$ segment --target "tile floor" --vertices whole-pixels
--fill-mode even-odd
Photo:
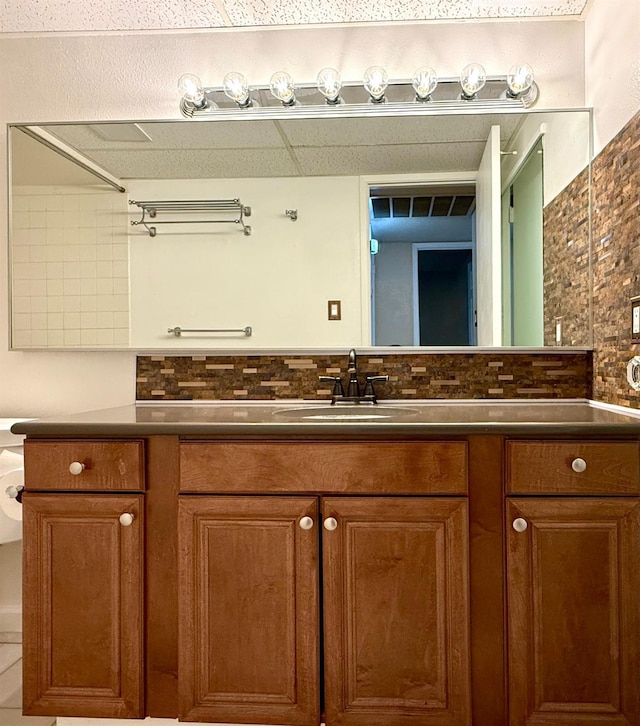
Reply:
[[[22,654],[21,633],[12,633],[0,632],[0,726],[53,726],[56,718],[48,717],[26,717],[21,715],[22,685]]]

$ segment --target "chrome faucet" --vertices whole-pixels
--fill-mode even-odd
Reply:
[[[331,404],[344,403],[360,404],[362,403],[377,404],[377,399],[373,384],[376,381],[389,381],[389,375],[367,375],[365,379],[365,386],[364,395],[361,395],[360,385],[358,380],[357,361],[357,355],[355,349],[352,348],[349,352],[348,357],[348,366],[347,370],[349,377],[346,397],[340,376],[320,376],[319,380],[325,382],[334,382],[331,400]]]

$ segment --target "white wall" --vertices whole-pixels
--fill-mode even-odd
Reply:
[[[358,177],[293,178],[145,181],[132,181],[127,184],[131,199],[238,199],[252,211],[244,221],[252,227],[251,236],[245,236],[239,224],[157,225],[157,235],[152,238],[139,226],[130,234],[132,293],[132,345],[139,347],[191,348],[216,346],[223,348],[349,346],[362,344],[360,258],[360,182]],[[253,335],[185,335],[179,338],[167,334],[167,328],[178,326],[185,328],[253,328]],[[200,212],[189,215],[158,215],[157,219],[233,219],[233,215],[213,215]],[[328,300],[341,300],[341,321],[328,321]],[[284,214],[286,209],[297,209],[298,217],[295,223]]]
[[[528,155],[542,133],[543,139],[544,156],[543,173],[544,206],[548,205],[590,162],[589,136],[590,114],[585,112],[538,114],[528,116],[518,130],[508,149],[515,150],[518,154],[503,156],[501,166],[503,191],[512,183],[517,171],[525,162]]]
[[[406,77],[427,60],[443,75],[456,76],[462,66],[475,59],[483,63],[489,73],[505,72],[515,61],[525,60],[535,68],[541,91],[540,106],[579,106],[584,103],[583,30],[579,21],[534,22],[497,22],[291,29],[118,34],[14,36],[0,38],[0,123],[18,122],[178,118],[176,79],[183,71],[197,72],[207,84],[219,84],[225,72],[236,68],[256,83],[266,82],[274,70],[285,67],[298,81],[313,81],[319,68],[334,63],[347,79],[357,79],[370,63],[384,64],[392,77]],[[4,382],[0,397],[0,416],[39,415],[117,405],[134,401],[135,358],[132,353],[86,353],[8,352],[7,259],[6,224],[0,225],[0,342],[0,370]],[[0,138],[0,218],[7,220],[6,136],[4,132]]]
[[[607,144],[640,109],[640,2],[636,0],[593,0],[585,25],[586,105],[594,107],[595,155]]]

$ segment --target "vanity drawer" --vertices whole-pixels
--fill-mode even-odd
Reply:
[[[506,450],[507,494],[625,495],[636,496],[640,494],[640,446],[637,442],[508,441]]]
[[[467,494],[467,442],[450,442],[349,443],[319,442],[282,442],[264,443],[242,442],[183,442],[180,447],[180,491],[185,492],[228,492],[246,493],[269,492],[291,492],[405,494]]]
[[[142,441],[92,440],[33,440],[27,439],[24,444],[25,458],[25,485],[28,490],[92,490],[139,491],[145,489],[144,466],[144,446]],[[81,464],[85,467],[77,474],[71,474],[70,467],[72,463]]]

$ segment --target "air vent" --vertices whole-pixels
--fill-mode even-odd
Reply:
[[[466,216],[469,212],[475,200],[475,196],[456,196],[451,207],[450,216]]]
[[[453,217],[467,216],[474,208],[475,196],[471,194],[445,194],[441,193],[430,196],[405,196],[401,197],[389,196],[371,196],[372,219],[402,218]]]
[[[393,203],[393,217],[410,217],[411,198],[407,197],[396,197],[392,199]]]
[[[413,217],[428,217],[430,213],[432,202],[433,197],[415,197],[413,200]]]
[[[453,197],[451,196],[436,196],[434,199],[431,215],[434,216],[448,216],[452,205]]]
[[[371,202],[372,206],[373,214],[373,218],[377,219],[388,218],[391,216],[390,207],[390,198],[372,198]]]

